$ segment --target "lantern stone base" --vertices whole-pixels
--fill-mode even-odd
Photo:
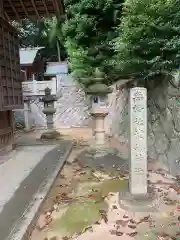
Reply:
[[[45,140],[59,139],[61,138],[61,134],[55,130],[51,129],[49,130],[48,130],[43,133],[42,132],[41,139],[45,139],[43,140],[47,139]]]

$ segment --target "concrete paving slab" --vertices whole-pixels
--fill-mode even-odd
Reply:
[[[0,240],[12,239],[16,239],[20,240],[31,221],[52,184],[55,179],[65,160],[65,156],[69,150],[71,145],[69,141],[63,141],[57,145],[21,146],[14,150],[9,160],[0,165],[0,236]]]

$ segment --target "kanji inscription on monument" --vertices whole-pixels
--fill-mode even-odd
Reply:
[[[129,138],[130,143],[130,191],[132,195],[146,195],[147,193],[147,90],[144,88],[139,87],[135,87],[130,90],[130,140]]]

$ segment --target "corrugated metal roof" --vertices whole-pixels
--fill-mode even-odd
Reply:
[[[48,62],[47,65],[47,67],[45,75],[54,75],[63,74],[67,74],[68,72],[68,67],[67,62]]]
[[[36,56],[38,50],[41,49],[42,49],[42,47],[38,47],[36,48],[24,48],[20,49],[20,64],[23,65],[32,65]],[[68,72],[68,66],[67,62],[48,62],[47,65],[46,73],[43,75],[50,75],[67,74]]]
[[[35,48],[24,48],[20,49],[20,64],[23,65],[29,65],[33,63],[36,56],[38,50],[41,49],[42,49],[42,47],[39,47]]]

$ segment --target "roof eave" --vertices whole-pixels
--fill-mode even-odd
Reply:
[[[63,0],[39,0],[37,5],[37,1],[33,0],[3,0],[4,8],[4,13],[6,18],[11,21],[12,20],[20,20],[26,18],[33,18],[48,17],[52,15],[56,15],[59,16],[63,14],[64,14],[64,7]]]

